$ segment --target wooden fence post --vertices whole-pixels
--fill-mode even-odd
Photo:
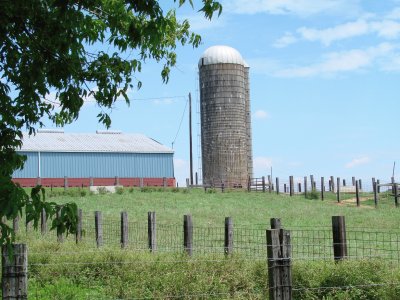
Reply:
[[[301,193],[301,184],[299,181],[298,186],[298,193],[302,194]]]
[[[188,255],[191,256],[192,256],[193,252],[193,228],[192,217],[189,213],[189,215],[184,215],[184,248]]]
[[[2,245],[2,299],[28,299],[28,293],[27,289],[28,281],[27,253],[27,248],[25,244],[11,244],[12,250],[12,256],[8,251],[7,245]]]
[[[284,187],[284,193],[287,193],[287,184],[285,182]]]
[[[344,188],[346,185],[346,180],[344,178],[342,181],[343,183]]]
[[[395,183],[393,185],[394,188],[393,191],[395,202],[395,206],[398,207],[399,207],[398,198],[399,197],[398,192],[398,185],[399,184]]]
[[[128,245],[128,224],[128,215],[126,211],[122,212],[121,213],[121,248],[126,248]]]
[[[271,218],[270,221],[271,229],[281,229],[281,222],[280,218]]]
[[[331,184],[332,188],[331,186],[331,190],[334,194],[335,190],[334,176],[330,176]]]
[[[307,176],[304,176],[304,194],[306,198],[307,196],[307,191],[308,193],[307,186]]]
[[[321,199],[323,202],[324,198],[324,192],[325,188],[324,183],[324,177],[321,177]]]
[[[273,190],[273,187],[271,175],[268,175],[268,186],[269,192],[270,194]]]
[[[265,180],[265,176],[262,176],[262,189],[265,194],[266,191]]]
[[[360,205],[359,189],[359,181],[356,181],[356,202],[358,208]]]
[[[266,231],[267,246],[268,266],[269,290],[269,300],[292,300],[292,292],[291,259],[290,261],[291,251],[290,232],[282,229],[272,229]]]
[[[352,185],[355,186],[355,180],[356,182],[354,175],[352,178]]]
[[[77,224],[77,230],[75,238],[76,238],[76,243],[80,242],[82,239],[82,209],[78,209],[77,214],[78,221]]]
[[[293,196],[294,194],[294,187],[293,176],[290,176],[289,179],[289,188],[290,196]]]
[[[359,184],[359,189],[362,190],[362,180],[360,179],[358,180]]]
[[[378,204],[378,195],[377,191],[378,189],[377,182],[375,181],[373,182],[373,186],[374,200],[375,208],[377,208]]]
[[[276,177],[276,193],[279,194],[279,179],[280,178]]]
[[[19,221],[20,219],[19,214],[17,217],[13,219],[13,229],[16,234],[19,230]]]
[[[46,212],[43,208],[41,215],[41,234],[43,235],[47,233],[47,217]]]
[[[225,232],[224,247],[224,251],[226,255],[229,255],[233,253],[233,240],[234,234],[233,221],[231,217],[226,217],[225,220]]]
[[[148,212],[148,245],[150,252],[155,252],[157,251],[157,247],[156,222],[156,212]]]
[[[380,181],[378,178],[377,183],[377,192],[379,195],[380,191]]]
[[[314,188],[314,175],[310,175],[310,180],[311,190],[315,189]]]
[[[336,185],[337,193],[337,202],[340,203],[340,177],[337,177],[337,187]]]
[[[198,185],[198,174],[196,171],[195,176],[195,183],[197,187]]]
[[[103,234],[102,213],[99,211],[95,211],[95,235],[97,247],[99,247],[103,246]]]
[[[334,256],[334,260],[337,261],[344,259],[347,257],[347,241],[346,236],[345,217],[343,216],[333,216],[332,219],[332,230],[333,244]]]
[[[251,179],[249,175],[247,185],[247,191],[250,192],[251,190]]]
[[[56,232],[57,230],[57,241],[58,243],[62,243],[63,241],[63,236],[61,232],[57,229]],[[56,218],[59,219],[61,218],[60,210],[59,209],[56,213]]]

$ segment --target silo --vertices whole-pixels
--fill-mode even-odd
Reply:
[[[246,186],[248,177],[252,175],[252,161],[251,122],[249,88],[249,68],[238,51],[228,46],[214,46],[209,48],[204,52],[199,61],[200,101],[203,184],[208,185],[218,185],[222,183],[229,187]]]

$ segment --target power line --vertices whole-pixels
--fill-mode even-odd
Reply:
[[[173,147],[173,146],[179,134],[183,121],[185,113],[187,108],[188,102],[190,100],[186,99],[186,103],[185,106],[181,119],[177,132],[174,139],[172,143],[172,149]]]

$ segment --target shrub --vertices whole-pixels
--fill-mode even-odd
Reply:
[[[85,197],[87,193],[87,190],[85,189],[81,189],[80,191],[80,195],[81,197]]]
[[[115,191],[116,191],[117,194],[122,195],[124,192],[124,188],[122,187],[116,187]]]
[[[130,187],[128,191],[130,192],[128,193],[133,193],[134,192],[134,188],[132,187]]]
[[[214,188],[209,188],[205,190],[206,193],[211,194],[215,194],[216,193],[216,189]]]
[[[99,194],[103,195],[108,193],[107,189],[104,187],[98,187],[97,190]]]
[[[179,188],[175,187],[171,189],[171,192],[176,193],[178,193],[180,191]]]
[[[308,192],[305,196],[306,199],[314,200],[315,199],[319,199],[319,193],[314,189],[310,192]]]

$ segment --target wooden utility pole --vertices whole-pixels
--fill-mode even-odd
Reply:
[[[193,158],[192,139],[192,112],[191,97],[191,93],[189,93],[189,134],[190,160],[190,184],[191,186],[194,184],[193,179]]]

